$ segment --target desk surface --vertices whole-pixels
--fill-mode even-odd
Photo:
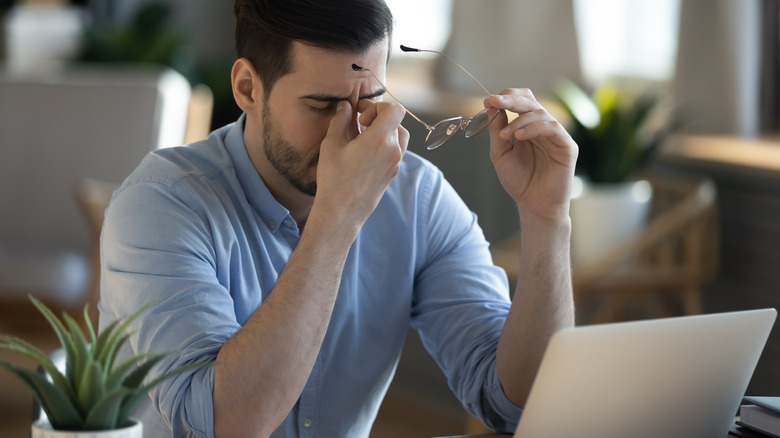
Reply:
[[[725,438],[739,437],[737,438],[766,438],[767,436],[738,426],[733,423]],[[462,435],[455,436],[437,437],[440,438],[492,438],[511,437],[511,434],[502,434],[494,433],[492,434]]]
[[[505,437],[509,437],[512,435],[510,434],[505,434],[491,433],[493,434],[489,434],[467,435],[460,435],[456,436],[438,437],[440,438],[492,438]]]

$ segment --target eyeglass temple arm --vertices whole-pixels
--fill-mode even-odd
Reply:
[[[424,52],[435,53],[443,56],[446,58],[458,67],[480,86],[489,97],[491,94],[475,77],[462,66],[457,62],[449,56],[444,53],[438,51],[432,50],[424,50],[415,48],[407,47],[409,46],[400,45],[401,50],[404,52]]]
[[[387,88],[384,84],[370,69],[364,68],[353,63],[351,68],[355,71],[364,71],[369,72],[384,89],[385,92],[389,95],[410,115],[416,120],[420,123],[424,125],[431,132],[434,128],[423,121],[401,103]]]

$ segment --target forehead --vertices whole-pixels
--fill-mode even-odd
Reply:
[[[330,92],[336,94],[351,94],[358,82],[368,90],[382,89],[381,85],[367,72],[355,72],[350,66],[354,63],[371,70],[382,80],[385,75],[385,68],[388,52],[387,40],[382,40],[361,54],[355,54],[348,51],[334,51],[294,42],[292,52],[293,68],[292,72],[280,79],[280,84],[283,80],[289,85],[294,85],[304,91]]]

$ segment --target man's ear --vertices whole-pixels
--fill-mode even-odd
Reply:
[[[259,110],[262,103],[260,100],[263,95],[262,84],[258,76],[256,71],[249,60],[245,58],[239,58],[234,64],[231,73],[232,90],[234,98],[238,106],[247,114],[256,114]]]

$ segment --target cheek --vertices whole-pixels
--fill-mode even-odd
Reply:
[[[298,145],[303,149],[309,151],[313,150],[318,151],[321,144],[328,131],[329,127],[330,118],[326,117],[321,117],[314,119],[301,119],[299,123],[293,126],[290,126],[287,132],[288,138],[292,143]]]

